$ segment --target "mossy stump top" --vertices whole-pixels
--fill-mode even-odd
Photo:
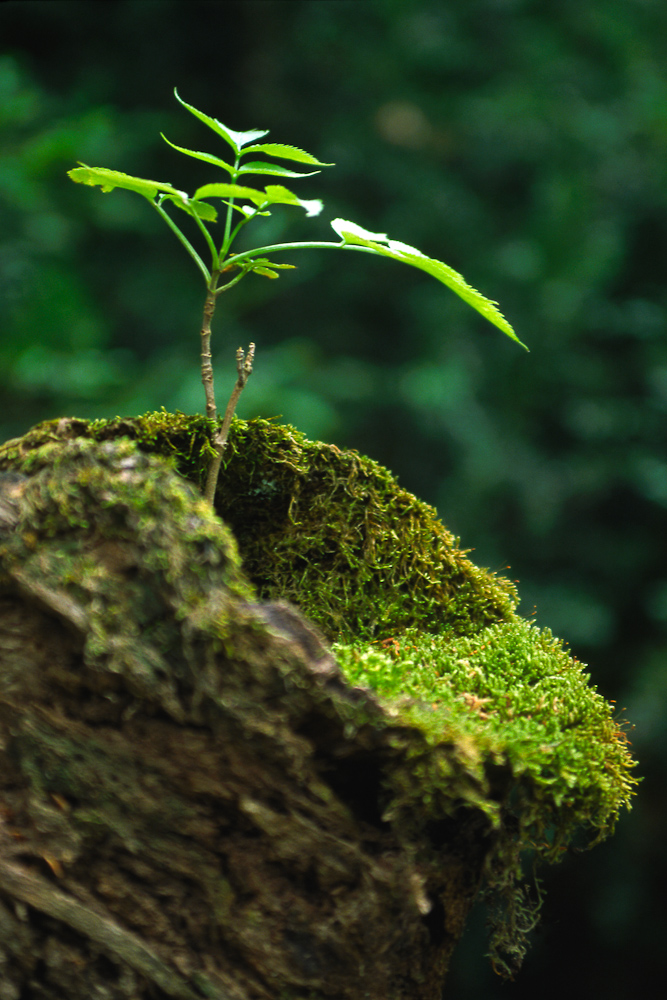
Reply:
[[[100,984],[118,983],[114,998],[164,995],[244,1000],[267,997],[439,999],[449,957],[476,894],[486,892],[496,915],[491,958],[506,973],[520,964],[536,905],[522,890],[521,858],[526,849],[552,862],[576,836],[591,843],[610,833],[635,784],[624,731],[579,664],[556,638],[517,616],[514,585],[473,565],[430,507],[413,498],[379,465],[265,421],[235,422],[216,499],[217,518],[198,495],[211,449],[211,422],[163,412],[123,421],[51,421],[0,447],[0,800],[3,819],[0,894],[31,910],[23,925],[0,901],[0,920],[16,947],[6,980],[23,989],[39,963],[46,984],[39,996],[84,998]],[[48,937],[55,919],[66,932]]]
[[[232,530],[243,556],[243,566],[261,598],[291,600],[333,641],[393,638],[411,625],[433,632],[471,633],[488,624],[510,619],[518,601],[514,584],[474,565],[433,509],[402,488],[384,467],[356,453],[310,440],[293,429],[264,420],[234,421],[216,496],[216,510]],[[172,458],[180,474],[202,488],[211,449],[211,424],[204,418],[159,412],[135,418],[88,422],[74,419],[46,422],[0,449],[0,468],[20,468],[33,449],[79,437],[102,442],[124,436],[136,441],[143,451]]]

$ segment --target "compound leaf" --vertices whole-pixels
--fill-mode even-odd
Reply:
[[[333,228],[343,240],[343,245],[366,247],[376,253],[413,266],[425,271],[443,283],[509,337],[528,350],[516,335],[512,327],[496,307],[498,304],[488,299],[469,285],[461,275],[446,264],[423,254],[415,248],[400,242],[391,240],[384,234],[372,233],[347,220],[336,219],[331,222]]]

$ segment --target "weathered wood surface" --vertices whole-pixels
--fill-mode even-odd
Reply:
[[[368,692],[348,687],[329,651],[309,624],[290,608],[256,603],[236,564],[233,541],[196,495],[162,460],[142,455],[128,442],[100,444],[65,442],[26,477],[5,474],[0,484],[0,1000],[133,1000],[164,997],[227,1000],[334,998],[341,1000],[438,1000],[448,961],[479,883],[491,836],[482,813],[449,803],[437,824],[401,807],[402,798],[414,802],[415,764],[429,756],[422,735],[397,725]],[[434,766],[458,771],[456,748],[440,747]]]

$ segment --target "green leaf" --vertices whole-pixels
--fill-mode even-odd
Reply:
[[[309,153],[297,147],[284,144],[274,143],[267,143],[250,146],[244,152],[245,154],[249,153],[262,152],[277,157],[296,161],[322,167],[335,165],[332,163],[325,163],[320,161]]]
[[[176,150],[184,154],[211,164],[219,167],[225,170],[230,174],[234,174],[234,168],[225,161],[211,154],[190,150],[173,143],[165,137],[163,133],[160,133],[166,143]]]
[[[259,265],[252,268],[253,273],[256,273],[264,276],[268,278],[275,279],[280,276],[274,271],[261,265]]]
[[[251,263],[250,270],[266,277],[274,279],[280,277],[275,271],[285,269],[296,269],[296,265],[286,264],[279,264],[264,258],[259,258]]]
[[[258,258],[255,263],[263,266],[267,266],[273,268],[277,270],[288,269],[296,269],[296,265],[293,265],[285,263],[276,263],[267,259],[261,258],[263,259]]]
[[[305,200],[301,199],[282,185],[268,185],[265,189],[267,195],[271,203],[297,205],[305,209],[308,217],[319,215],[323,208],[323,202],[319,199]]]
[[[276,176],[291,177],[302,177],[313,176],[321,171],[302,172],[290,170],[280,165],[268,163],[260,161],[254,161],[249,163],[244,163],[238,170],[238,174],[248,173],[259,174],[267,174]]]
[[[204,203],[198,204],[189,198],[185,192],[180,191],[169,184],[131,176],[121,172],[103,168],[90,167],[84,164],[67,172],[73,181],[91,186],[99,186],[106,193],[118,188],[132,191],[143,196],[152,202],[159,193],[162,199],[168,200],[189,215],[195,215],[204,220],[213,222],[217,221],[217,212],[213,207]]]
[[[267,217],[271,215],[270,210],[260,210],[256,207],[252,208],[247,205],[243,205],[233,204],[232,206],[234,210],[238,211],[248,219],[258,216]]]
[[[189,199],[187,194],[174,188],[171,184],[134,177],[121,172],[105,168],[91,167],[81,163],[80,166],[68,171],[68,176],[75,182],[93,186],[101,186],[103,192],[109,192],[116,188],[130,190],[140,194],[150,200],[154,199],[158,192],[164,192],[175,200],[178,199],[187,205]]]
[[[250,201],[257,205],[263,205],[269,201],[265,193],[258,189],[230,183],[213,183],[202,186],[195,193],[194,198],[197,202],[202,199],[214,197],[223,198],[242,198]]]
[[[259,207],[263,207],[270,204],[285,204],[296,205],[305,209],[308,216],[314,216],[321,212],[323,205],[320,200],[303,200],[283,186],[279,185],[268,185],[263,192],[257,189],[234,184],[208,184],[198,189],[195,193],[194,200],[198,201],[202,199],[214,197],[225,198],[240,198],[248,200]]]
[[[188,214],[198,216],[200,219],[211,222],[216,222],[218,217],[216,209],[212,206],[205,202],[199,202],[192,200],[188,200],[188,204],[184,204],[180,198],[175,198],[169,195],[165,195],[165,200],[169,200],[177,207],[183,210]]]
[[[336,218],[330,222],[331,226],[343,240],[345,243],[349,243],[357,245],[366,245],[367,241],[376,242],[389,242],[388,235],[381,233],[373,233],[350,221]]]
[[[425,271],[446,285],[490,322],[527,350],[527,346],[519,340],[512,327],[496,307],[498,304],[488,299],[469,285],[461,275],[443,262],[428,257],[415,248],[397,241],[390,240],[385,234],[372,233],[353,223],[342,219],[336,219],[331,222],[332,227],[342,239],[344,245],[367,247],[376,253],[413,266]]]
[[[226,126],[218,120],[207,115],[182,100],[178,94],[176,87],[174,93],[179,103],[210,128],[224,139],[232,146],[237,154],[243,146],[250,142],[268,135],[268,130],[252,130],[244,132],[237,132]]]

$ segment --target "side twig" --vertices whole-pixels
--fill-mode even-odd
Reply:
[[[236,406],[241,393],[252,371],[255,352],[255,344],[251,343],[246,354],[240,346],[236,353],[237,371],[238,377],[229,399],[222,423],[213,441],[215,452],[209,467],[204,494],[206,500],[214,507],[214,502],[220,468]]]

